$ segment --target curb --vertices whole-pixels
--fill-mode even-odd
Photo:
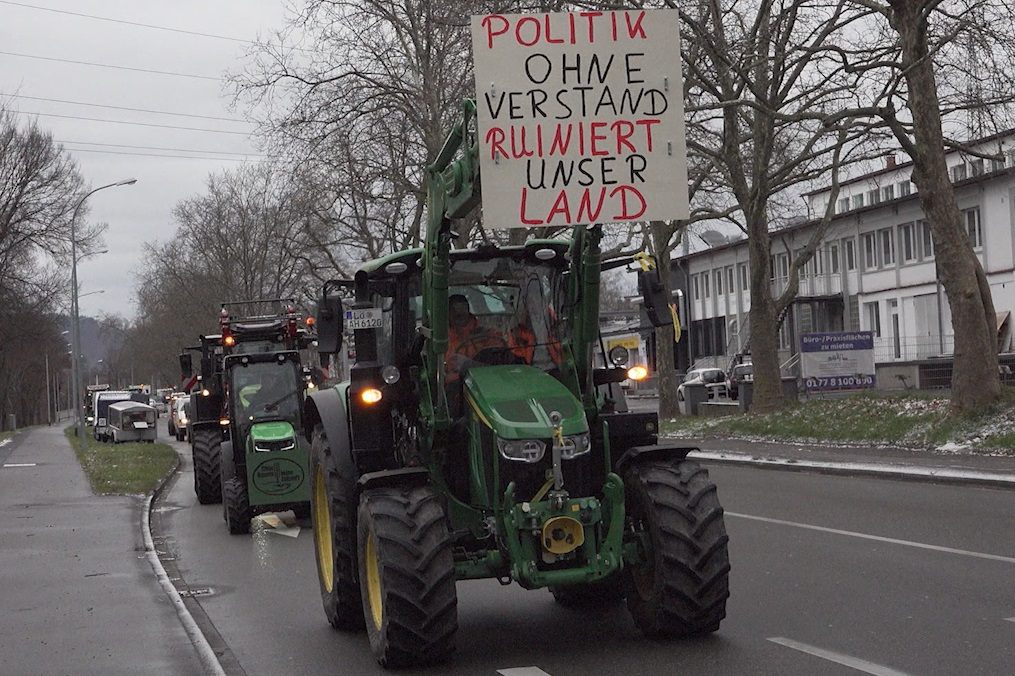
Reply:
[[[1011,489],[1015,490],[1015,474],[958,469],[943,467],[907,466],[879,463],[814,461],[775,457],[764,457],[732,452],[694,451],[687,457],[714,463],[747,465],[766,469],[790,471],[809,471],[817,473],[838,475],[867,476],[882,478],[980,486]]]
[[[157,553],[152,535],[150,523],[154,501],[160,497],[164,489],[179,470],[182,463],[178,453],[176,453],[176,462],[172,470],[166,474],[155,488],[145,499],[142,515],[142,531],[145,554],[157,578],[160,585],[174,607],[185,632],[190,639],[207,674],[218,676],[227,676],[217,656],[204,634],[186,606],[178,591],[172,583]]]

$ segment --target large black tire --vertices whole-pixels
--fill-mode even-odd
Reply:
[[[361,573],[363,608],[371,650],[380,664],[386,667],[404,667],[437,663],[446,660],[454,650],[454,640],[457,629],[457,599],[453,558],[444,510],[434,492],[426,487],[405,488],[381,487],[363,492],[358,513],[358,562]]]
[[[356,526],[355,519],[357,506],[354,485],[340,477],[334,453],[343,450],[338,447],[342,440],[329,441],[319,423],[313,431],[310,461],[311,495],[310,508],[320,591],[326,616],[332,626],[340,630],[360,630],[364,628],[364,618],[358,577],[356,567]]]
[[[250,530],[250,522],[253,515],[249,502],[245,483],[235,476],[224,482],[222,498],[226,516],[226,521],[230,534],[248,534]]]
[[[614,575],[604,580],[587,584],[551,587],[550,590],[556,602],[565,607],[579,609],[590,609],[618,605],[624,598],[624,583],[621,575]]]
[[[203,428],[194,431],[192,442],[192,450],[195,491],[200,504],[215,504],[222,501],[221,460],[220,456],[222,435],[218,429],[209,429]]]
[[[651,637],[679,637],[705,634],[717,631],[725,613],[730,568],[727,547],[728,538],[715,485],[710,481],[707,471],[693,461],[648,460],[633,465],[624,475],[628,529],[648,536],[650,545],[646,562],[626,567],[624,571],[628,607],[641,631]]]

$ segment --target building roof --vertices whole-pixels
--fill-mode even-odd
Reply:
[[[898,163],[893,166],[889,166],[854,177],[846,180],[840,181],[840,188],[866,181],[879,176],[912,166],[913,162],[911,159],[907,161]],[[1015,135],[1015,128],[998,132],[985,137],[968,141],[965,145],[974,146],[986,143],[1009,136]],[[804,197],[809,197],[826,192],[831,189],[828,187],[824,187],[804,193]],[[962,151],[956,149],[951,149],[946,152],[949,154]]]
[[[875,204],[852,209],[841,213],[836,213],[832,219],[833,223],[842,218],[849,217],[877,210],[887,206],[901,204],[919,198],[919,194],[915,192],[909,195],[892,199]],[[1015,167],[1007,167],[996,171],[988,172],[953,183],[954,188],[962,187],[1010,175],[1015,175]],[[747,238],[671,258],[671,264],[676,261],[684,261],[709,254],[731,249],[747,243]],[[772,237],[801,230],[818,225],[821,219],[810,219],[769,232]]]

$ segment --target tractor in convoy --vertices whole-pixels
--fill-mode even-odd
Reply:
[[[336,629],[365,630],[373,653],[382,666],[395,667],[440,662],[451,655],[458,623],[456,581],[489,578],[531,589],[547,588],[564,605],[626,603],[639,629],[651,637],[681,637],[715,632],[725,615],[729,566],[723,512],[708,472],[686,456],[691,448],[659,442],[656,413],[631,413],[610,399],[610,386],[643,373],[645,367],[627,369],[619,351],[603,359],[598,326],[602,226],[576,226],[568,239],[530,239],[522,245],[453,249],[455,219],[466,217],[480,201],[473,101],[466,101],[463,114],[427,175],[429,217],[424,248],[398,252],[362,265],[353,279],[325,283],[316,318],[322,364],[341,350],[345,331],[352,331],[356,358],[347,381],[309,394],[303,416],[310,454],[311,510],[320,593],[327,618]],[[637,274],[647,314],[655,326],[672,322],[671,308],[655,269],[646,264]]]
[[[308,447],[302,440],[302,412],[306,389],[313,386],[300,356],[312,343],[312,319],[304,320],[291,299],[224,303],[220,314],[218,334],[200,336],[200,344],[180,355],[181,371],[191,394],[187,413],[194,468],[195,491],[201,504],[223,502],[223,515],[231,534],[249,533],[251,517],[266,510],[291,508],[305,515],[309,508]],[[237,308],[257,307],[255,314],[233,315]],[[200,369],[195,373],[191,351],[200,353]]]

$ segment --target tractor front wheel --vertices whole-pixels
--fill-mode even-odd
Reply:
[[[222,435],[218,429],[201,429],[194,430],[192,437],[192,451],[195,493],[200,504],[214,504],[222,501],[221,457],[220,459]]]
[[[728,538],[716,489],[705,470],[693,461],[646,460],[631,467],[624,478],[628,532],[638,540],[643,556],[643,561],[625,567],[624,572],[628,607],[637,625],[646,635],[656,637],[679,637],[711,633],[717,630],[725,614],[730,568],[727,547]]]
[[[250,522],[253,515],[249,503],[246,485],[238,476],[234,476],[223,482],[223,493],[222,497],[227,524],[230,534],[248,534],[250,530]]]
[[[341,630],[358,630],[364,627],[360,587],[355,567],[356,545],[354,486],[340,477],[334,453],[341,452],[340,448],[333,448],[321,425],[317,425],[313,431],[310,461],[311,495],[310,508],[320,591],[326,616],[331,626]],[[335,440],[334,444],[340,444],[343,440]]]
[[[362,605],[371,649],[379,663],[386,667],[404,667],[436,663],[447,659],[454,650],[454,639],[457,628],[457,599],[452,551],[444,511],[435,493],[427,487],[379,487],[362,493],[358,514],[358,556],[361,584]]]

